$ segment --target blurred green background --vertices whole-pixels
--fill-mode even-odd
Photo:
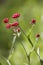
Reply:
[[[28,35],[30,27],[31,28],[32,27],[30,23],[32,19],[36,19],[37,22],[31,33],[31,37],[30,37],[34,45],[35,41],[35,38],[36,40],[35,36],[38,32],[40,35],[40,39],[36,47],[36,50],[39,46],[40,50],[40,55],[43,60],[43,0],[0,0],[0,54],[1,54],[6,57],[8,57],[12,42],[13,39],[12,32],[11,30],[5,28],[5,24],[3,23],[3,19],[7,17],[10,19],[10,22],[14,22],[14,19],[12,19],[12,14],[16,13],[14,12],[19,12],[21,15],[19,19],[19,23],[21,27],[25,32],[27,35]],[[11,65],[28,65],[28,61],[24,50],[20,43],[21,43],[20,40],[16,40],[14,53],[13,54],[10,59],[11,63],[13,64]],[[28,54],[31,49],[32,48],[26,37],[24,35],[24,33],[21,37],[21,42],[22,40],[26,48],[27,52]],[[39,59],[35,53],[34,51],[31,55],[31,65],[37,64],[35,65],[40,65]]]

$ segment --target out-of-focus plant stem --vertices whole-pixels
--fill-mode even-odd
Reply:
[[[20,26],[19,26],[21,30],[24,34],[30,43],[33,48],[33,44],[29,36],[31,35],[29,35],[31,32],[28,34],[28,37]],[[35,49],[34,48],[35,53],[39,56]],[[31,31],[33,28],[32,26],[32,28]]]
[[[14,36],[13,41],[11,47],[10,54],[8,55],[11,55],[13,51],[14,44],[15,42],[16,36]]]
[[[30,54],[28,55],[25,47],[22,41],[20,41],[23,48],[26,54],[28,60],[28,64],[30,65]],[[20,38],[20,40],[21,40],[21,39]]]

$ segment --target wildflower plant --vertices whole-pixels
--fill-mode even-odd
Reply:
[[[26,34],[22,28],[21,28],[19,24],[19,20],[20,14],[18,13],[14,13],[12,16],[12,18],[16,20],[17,21],[15,21],[12,23],[9,22],[9,18],[6,18],[3,20],[5,24],[7,29],[10,29],[11,28],[13,32],[13,39],[10,52],[9,55],[9,57],[12,55],[14,47],[15,39],[17,42],[17,38],[16,40],[17,36],[19,40],[19,36],[20,37],[22,33],[24,34],[28,41],[29,43],[30,41],[30,43],[32,47],[32,48],[28,54],[26,50],[26,49],[21,41],[21,44],[23,47],[26,54],[27,58],[29,62],[28,65],[30,65],[30,56],[33,51],[35,51],[35,52],[41,61],[39,52],[40,50],[37,52],[35,49],[36,44],[37,44],[40,37],[40,34],[38,32],[35,36],[36,40],[35,41],[34,46],[33,43],[30,38],[30,36],[34,27],[37,22],[35,19],[32,19],[30,23],[32,23],[29,25],[33,25],[32,26],[29,31],[28,35],[26,35]],[[9,64],[7,65],[11,65],[9,61],[9,58],[7,62]],[[5,58],[4,57],[4,59],[5,59]]]

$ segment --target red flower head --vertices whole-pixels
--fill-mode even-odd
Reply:
[[[40,34],[36,34],[36,37],[39,38],[40,36]]]
[[[13,23],[12,22],[12,26],[18,26],[19,24],[17,21]]]
[[[19,31],[17,32],[20,32],[20,28],[16,29]]]
[[[6,17],[4,20],[4,23],[8,23],[9,21],[8,17],[7,19]]]
[[[33,24],[37,23],[36,22],[36,20],[34,19],[30,22]]]
[[[17,18],[21,15],[18,13],[14,13],[16,14],[13,14],[12,18]]]
[[[6,28],[10,29],[8,28],[11,28],[11,24],[7,24],[6,27]]]

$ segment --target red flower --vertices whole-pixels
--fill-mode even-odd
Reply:
[[[20,32],[20,28],[16,29],[19,31],[17,32]]]
[[[7,19],[6,17],[4,20],[4,23],[8,23],[9,21],[8,17]]]
[[[11,28],[11,24],[7,24],[6,27],[6,28],[10,29],[8,28]]]
[[[13,23],[12,26],[18,26],[19,24],[17,21]]]
[[[33,24],[37,23],[36,22],[36,20],[34,19],[30,22]]]
[[[39,38],[40,36],[40,34],[36,34],[36,37]]]
[[[18,13],[14,13],[16,14],[13,14],[12,18],[17,18],[21,15]]]

